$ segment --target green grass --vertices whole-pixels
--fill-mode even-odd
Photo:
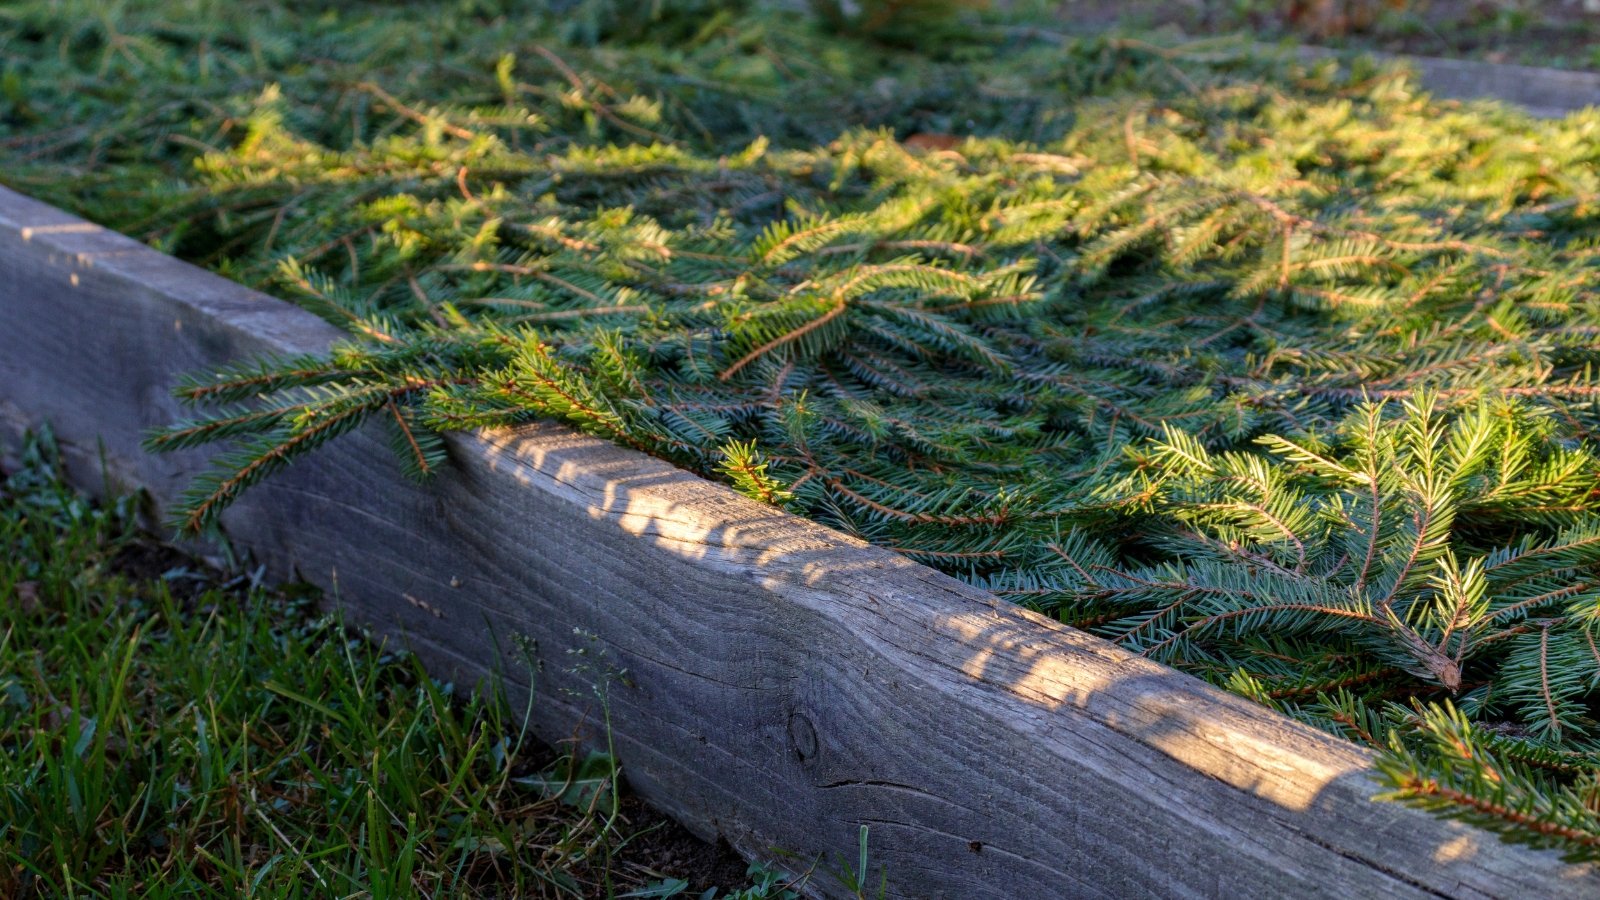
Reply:
[[[415,658],[354,633],[335,616],[317,614],[310,591],[259,587],[243,576],[226,580],[139,536],[130,526],[129,501],[95,506],[61,483],[48,441],[33,441],[16,470],[0,481],[0,815],[0,897],[213,896],[217,897],[602,896],[646,888],[652,897],[689,887],[646,870],[629,852],[640,831],[624,811],[609,758],[560,756],[522,731],[524,714],[491,689],[460,700],[420,668]],[[759,869],[746,897],[789,897],[790,878]]]

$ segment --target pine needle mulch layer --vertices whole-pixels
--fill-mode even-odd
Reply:
[[[76,17],[72,3],[26,4],[3,11],[4,181],[307,306],[355,335],[332,359],[266,360],[184,388],[204,413],[153,440],[158,448],[234,439],[223,468],[195,488],[183,525],[203,529],[240,490],[363,421],[386,423],[408,468],[423,476],[442,464],[441,431],[555,418],[729,482],[748,494],[892,549],[1379,751],[1389,794],[1584,858],[1600,858],[1600,524],[1596,342],[1600,320],[1600,111],[1546,123],[1496,105],[1432,102],[1397,72],[1291,67],[1220,44],[1167,48],[1131,41],[1060,41],[1022,21],[925,21],[913,48],[902,29],[839,35],[802,16],[683,4],[646,21],[593,1],[557,17],[525,4],[494,15],[472,4],[412,6],[376,17],[352,3],[297,17],[265,4],[125,4],[119,17]]]

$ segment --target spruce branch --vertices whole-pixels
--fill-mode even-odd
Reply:
[[[1404,88],[1404,75],[1293,67],[1236,48],[1072,39],[1032,27],[944,27],[919,34],[841,12],[833,34],[770,5],[712,12],[702,1],[667,4],[647,18],[602,0],[564,16],[440,17],[397,5],[380,20],[261,22],[218,6],[219,23],[154,22],[140,3],[105,14],[139,39],[140,64],[71,39],[8,44],[40,117],[0,116],[3,178],[158,246],[295,301],[353,335],[325,358],[269,359],[202,374],[179,389],[193,416],[150,439],[161,450],[229,444],[188,498],[186,525],[203,528],[252,485],[363,424],[384,430],[407,473],[423,478],[447,462],[442,433],[551,419],[664,458],[1149,654],[1332,733],[1384,748],[1399,740],[1394,782],[1418,803],[1581,854],[1591,852],[1597,772],[1600,424],[1594,145],[1589,119],[1539,123],[1495,108],[1447,109]],[[68,7],[29,4],[30,35],[76,34]],[[406,28],[432,32],[442,58],[419,69]]]

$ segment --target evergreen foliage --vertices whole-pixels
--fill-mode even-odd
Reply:
[[[172,22],[143,10],[81,26],[56,2],[0,12],[22,96],[0,120],[6,180],[302,303],[355,335],[328,359],[269,360],[199,378],[181,392],[205,411],[151,439],[158,449],[232,440],[216,474],[195,486],[183,526],[202,530],[240,491],[362,422],[390,428],[402,464],[420,478],[442,465],[442,432],[554,418],[724,480],[746,493],[879,544],[1380,750],[1392,795],[1582,857],[1600,858],[1600,686],[1595,337],[1600,328],[1600,111],[1544,123],[1495,105],[1434,102],[1397,71],[1290,66],[1217,43],[1168,49],[1132,41],[1059,39],[1027,20],[963,19],[931,45],[897,50],[894,36],[835,34],[796,13],[661,7],[641,34],[596,1],[561,14],[434,4],[373,20],[355,3],[331,4],[316,25],[262,14],[267,30],[227,13]]]

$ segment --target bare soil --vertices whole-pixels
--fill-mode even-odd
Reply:
[[[622,849],[622,861],[630,866],[647,869],[659,877],[679,878],[690,883],[685,896],[696,897],[709,888],[735,889],[749,882],[746,862],[726,842],[710,843],[699,839],[683,827],[633,794],[625,794],[621,803],[633,835]]]

